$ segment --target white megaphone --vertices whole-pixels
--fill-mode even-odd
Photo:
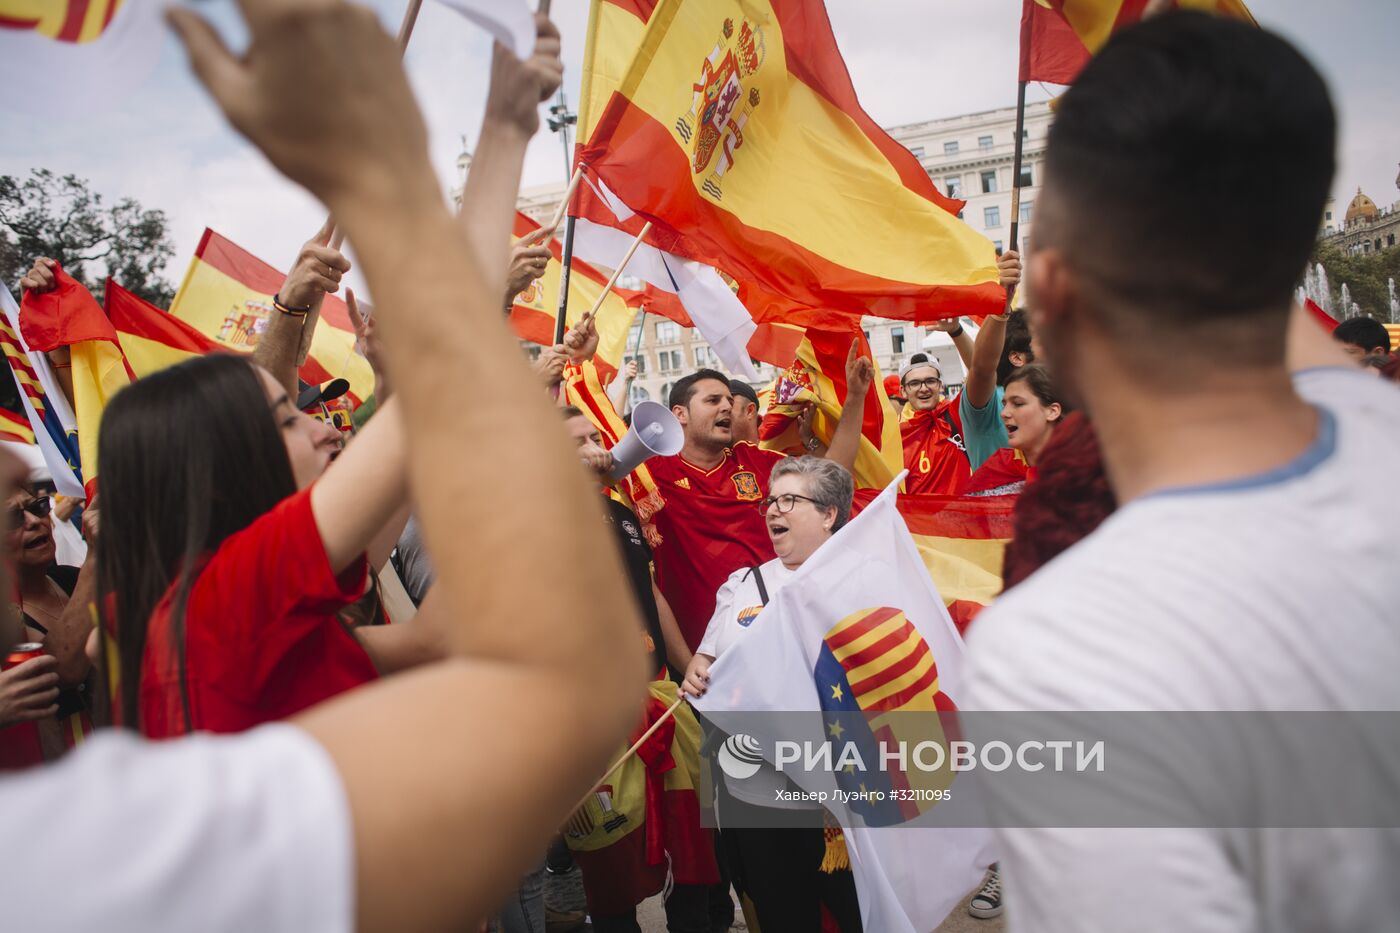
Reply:
[[[667,456],[679,453],[684,443],[684,431],[674,414],[662,404],[647,400],[638,403],[633,407],[631,429],[612,450],[614,465],[609,475],[612,480],[617,481],[628,475],[649,457],[657,455]]]

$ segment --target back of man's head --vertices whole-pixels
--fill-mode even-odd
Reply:
[[[1368,317],[1356,317],[1340,322],[1333,331],[1333,337],[1347,347],[1359,349],[1353,355],[1359,357],[1374,353],[1387,354],[1391,352],[1392,347],[1389,333],[1380,322]]]
[[[1316,70],[1284,39],[1241,22],[1202,13],[1176,12],[1153,17],[1116,35],[1087,66],[1061,101],[1049,136],[1044,191],[1037,201],[1036,249],[1057,249],[1082,283],[1101,329],[1138,364],[1179,361],[1185,352],[1207,364],[1276,365],[1282,358],[1284,324],[1296,281],[1313,246],[1334,169],[1335,117],[1326,87]]]

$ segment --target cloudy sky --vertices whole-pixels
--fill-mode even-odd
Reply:
[[[325,213],[308,195],[281,179],[249,145],[229,129],[187,69],[181,49],[167,37],[151,75],[131,93],[93,113],[52,100],[38,112],[3,112],[5,143],[0,148],[0,174],[23,175],[33,166],[86,177],[111,200],[127,195],[168,213],[178,255],[165,272],[177,283],[205,225],[213,227],[279,267],[289,262],[300,243],[318,228]],[[885,126],[1013,105],[1019,0],[826,0],[835,31],[864,107]],[[1400,83],[1394,79],[1395,41],[1400,35],[1400,5],[1392,0],[1252,0],[1255,16],[1299,45],[1328,78],[1341,113],[1340,167],[1334,191],[1342,210],[1359,185],[1383,206],[1400,199],[1395,183],[1400,159]],[[431,128],[433,162],[445,189],[455,182],[457,155],[474,144],[486,94],[489,41],[461,17],[427,0],[409,48],[406,64]],[[566,91],[576,100],[588,0],[553,0],[554,15],[565,38]],[[543,130],[530,147],[523,182],[528,186],[563,180],[566,168],[559,138]],[[202,0],[199,4],[235,46],[244,41],[232,0]],[[388,29],[395,30],[402,14],[403,0],[372,0]]]

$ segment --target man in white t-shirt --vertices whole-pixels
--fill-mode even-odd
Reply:
[[[984,612],[969,632],[969,708],[976,710],[1291,711],[1400,710],[1400,575],[1393,570],[1400,500],[1373,494],[1374,483],[1400,471],[1400,393],[1362,375],[1336,370],[1301,374],[1295,388],[1283,363],[1292,284],[1309,255],[1332,174],[1335,120],[1326,88],[1313,68],[1290,46],[1263,30],[1202,14],[1166,14],[1116,35],[1062,99],[1051,135],[1026,279],[1032,326],[1058,381],[1092,416],[1120,509],[1089,537],[1059,556]],[[1027,802],[991,793],[1009,902],[1010,930],[1189,930],[1332,931],[1391,928],[1400,916],[1400,830],[1213,828],[1211,807],[1254,791],[1243,751],[1209,758],[1210,793],[1167,799],[1183,828],[1028,828]],[[1400,767],[1380,754],[1358,765],[1400,793]],[[1131,787],[1101,807],[1133,805]]]

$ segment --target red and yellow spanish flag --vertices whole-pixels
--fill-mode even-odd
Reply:
[[[916,158],[880,129],[860,106],[821,3],[805,0],[595,0],[585,61],[580,159],[642,221],[654,222],[646,241],[659,249],[719,268],[774,299],[759,309],[745,301],[756,320],[809,323],[800,316],[811,309],[924,321],[964,314],[998,313],[1004,303],[991,242],[954,217],[963,204],[941,194]]]
[[[117,333],[122,348],[133,373],[138,379],[196,356],[225,349],[183,321],[149,303],[109,279],[104,304],[107,315]]]
[[[553,346],[562,266],[562,248],[558,240],[551,237],[548,243],[552,256],[543,275],[515,297],[510,316],[511,324],[518,337],[549,347]],[[595,361],[606,379],[610,379],[618,370],[628,349],[627,340],[632,322],[645,297],[643,292],[614,288],[601,305],[596,318],[599,340]],[[594,306],[610,277],[574,256],[571,261],[570,290],[567,323],[571,327]],[[540,229],[541,225],[523,213],[517,212],[512,239],[518,240]]]
[[[169,312],[226,349],[251,351],[273,312],[272,301],[286,275],[212,230],[206,229]],[[354,398],[361,401],[373,394],[374,380],[369,364],[356,352],[354,331],[344,302],[335,295],[326,295],[307,361],[301,368],[301,377],[309,383],[321,384],[339,376],[347,379]]]
[[[26,291],[21,302],[20,327],[26,343],[33,352],[46,352],[66,346],[70,351],[73,404],[84,487],[90,501],[95,492],[97,479],[99,430],[102,414],[109,399],[135,378],[123,354],[116,331],[95,299],[81,284],[55,265],[56,287],[46,293]]]
[[[897,507],[914,539],[926,567],[958,630],[963,633],[976,615],[1002,591],[1004,553],[1013,533],[1013,516],[1017,496],[967,497],[899,494]],[[854,511],[858,512],[872,501],[878,490],[857,490]]]
[[[802,454],[799,425],[802,410],[807,403],[816,405],[812,428],[816,438],[829,445],[844,406],[847,392],[845,366],[852,340],[859,340],[861,354],[870,356],[869,346],[860,330],[837,333],[808,329],[802,338],[795,359],[776,380],[772,400],[759,427],[760,446],[771,450]],[[852,473],[857,487],[884,490],[903,469],[899,423],[888,403],[877,367],[876,376],[866,397],[860,444]]]
[[[1021,80],[1069,85],[1088,61],[1116,31],[1141,20],[1155,0],[1024,0],[1021,40]],[[1212,12],[1258,25],[1243,0],[1167,0],[1159,5],[1162,10],[1190,9]]]

